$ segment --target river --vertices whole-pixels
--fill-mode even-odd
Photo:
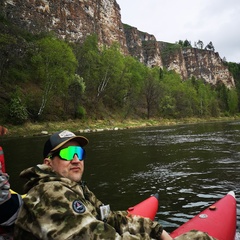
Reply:
[[[157,218],[168,232],[170,232],[202,210],[222,197],[231,190],[235,191],[237,202],[237,231],[239,235],[240,223],[240,195],[240,122],[233,122],[208,123],[134,129],[114,131],[93,132],[84,134],[90,142],[86,148],[87,156],[85,162],[84,180],[86,180],[90,189],[105,203],[110,205],[112,210],[124,210],[155,193],[159,193],[160,203]],[[20,171],[28,167],[42,162],[42,148],[47,136],[36,137],[17,138],[5,137],[0,139],[0,144],[4,150],[7,171],[10,175],[11,188],[21,193],[23,182],[18,176]]]

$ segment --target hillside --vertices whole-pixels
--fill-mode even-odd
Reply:
[[[184,80],[193,76],[197,78],[204,79],[205,81],[214,85],[218,82],[224,83],[227,87],[231,87],[235,86],[234,80],[227,68],[223,63],[218,53],[212,51],[193,48],[187,49],[181,47],[172,52],[172,47],[168,44],[156,39],[153,35],[139,31],[137,28],[126,25],[121,22],[120,7],[116,0],[104,0],[87,2],[83,0],[79,1],[52,1],[42,0],[38,1],[16,0],[3,0],[1,6],[1,11],[7,19],[16,25],[34,34],[38,34],[41,32],[47,32],[54,31],[59,38],[78,43],[83,43],[87,36],[93,34],[97,34],[99,44],[110,46],[114,41],[119,43],[123,53],[136,57],[141,62],[149,66],[165,67],[169,70],[174,70],[181,75]]]
[[[94,119],[118,118],[124,120],[129,117],[136,118],[149,118],[153,117],[168,118],[201,117],[232,115],[238,112],[239,85],[234,79],[229,70],[234,73],[235,79],[239,81],[239,65],[227,63],[220,58],[218,53],[210,49],[198,49],[188,45],[174,44],[158,41],[153,35],[140,31],[136,28],[121,22],[120,7],[115,0],[86,1],[82,0],[67,1],[47,0],[30,1],[26,0],[2,0],[0,4],[0,100],[1,122],[20,124],[30,121],[52,121],[89,118]]]

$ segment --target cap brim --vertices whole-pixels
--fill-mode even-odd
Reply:
[[[72,137],[64,141],[51,150],[50,152],[53,152],[57,150],[62,147],[62,146],[68,142],[73,140],[79,143],[80,146],[83,147],[87,145],[89,141],[88,140],[88,139],[82,136],[75,136],[73,137]]]

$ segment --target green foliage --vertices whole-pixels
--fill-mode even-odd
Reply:
[[[71,103],[73,104],[74,113],[74,117],[77,118],[81,115],[82,111],[81,111],[82,109],[79,110],[79,107],[81,100],[86,88],[85,82],[83,80],[79,75],[75,74],[73,81],[69,86],[68,89],[68,91],[70,102]]]
[[[236,114],[238,111],[238,95],[236,89],[232,89],[228,91],[228,98],[227,100],[229,112],[231,114]]]
[[[73,52],[70,46],[66,43],[55,38],[49,37],[45,37],[36,41],[36,47],[35,52],[31,59],[32,65],[35,70],[36,76],[43,89],[42,101],[39,107],[38,116],[41,115],[47,103],[50,99],[53,94],[64,95],[68,86],[72,79],[74,75],[77,65],[77,61]]]
[[[121,95],[119,95],[120,100],[119,105],[122,109],[124,118],[126,118],[128,115],[133,114],[137,112],[136,110],[141,106],[142,100],[141,96],[143,87],[144,85],[144,81],[147,71],[148,68],[132,57],[128,56],[124,58],[124,65],[119,81],[120,79],[120,83],[118,87],[119,88],[121,88]]]
[[[27,49],[29,45],[25,40],[19,37],[12,36],[11,34],[6,33],[1,33],[0,36],[0,63],[1,67],[0,74],[0,82],[5,83],[3,84],[9,83],[13,84],[16,82],[24,81],[27,79],[29,79],[28,74],[26,71],[27,67],[26,65],[27,61]]]
[[[234,63],[230,62],[228,63],[224,63],[227,64],[229,70],[232,74],[234,78],[238,85],[240,82],[240,63]]]
[[[83,44],[75,47],[74,51],[78,62],[77,74],[81,76],[84,80],[86,85],[86,95],[88,96],[88,100],[89,104],[90,105],[94,108],[96,103],[97,87],[97,81],[99,81],[99,73],[101,65],[100,64],[101,60],[100,51],[98,47],[98,42],[96,34],[91,36],[88,36]]]
[[[236,63],[228,62],[230,63],[225,62],[226,66],[227,65],[229,70],[232,74],[236,84],[236,89],[238,97],[238,104],[240,104],[240,63]],[[240,106],[238,106],[238,111],[240,110]]]
[[[144,97],[146,101],[147,117],[149,119],[151,115],[156,109],[155,109],[158,105],[161,94],[160,90],[159,71],[157,68],[153,68],[148,70],[146,76],[144,80],[143,93]]]
[[[9,119],[11,123],[16,124],[21,124],[27,121],[28,117],[28,114],[25,106],[18,95],[18,93],[11,98],[11,101],[9,105]]]
[[[133,27],[127,24],[123,24],[124,29],[132,29]]]
[[[98,118],[103,118],[114,113],[125,118],[132,116],[154,117],[158,116],[168,118],[199,117],[219,116],[220,114],[231,115],[238,113],[240,86],[240,64],[225,63],[232,73],[236,82],[236,89],[228,89],[223,85],[213,87],[194,77],[188,80],[183,81],[178,73],[158,68],[149,68],[131,56],[125,56],[120,52],[119,45],[115,43],[109,47],[103,46],[99,47],[97,35],[88,36],[83,44],[69,44],[48,34],[33,35],[22,32],[18,29],[19,36],[4,31],[0,33],[0,83],[7,87],[4,102],[9,102],[9,121],[19,124],[31,118],[31,120],[48,120],[91,117]],[[191,47],[191,43],[187,40],[181,41],[175,44],[165,43],[162,47],[163,56],[167,57],[183,47]],[[19,89],[13,98],[10,93],[15,92],[16,85]],[[199,41],[198,45],[202,49],[203,43]],[[7,112],[8,108],[2,109],[3,114]],[[151,51],[151,41],[148,45]],[[125,28],[131,27],[126,25]]]
[[[181,44],[176,43],[176,44],[169,43],[165,43],[164,46],[161,51],[162,55],[163,60],[164,59],[173,54],[178,52],[181,48]]]
[[[192,47],[191,44],[191,42],[186,39],[187,40],[182,41],[184,40],[179,40],[177,43],[184,48],[188,47]]]
[[[210,40],[209,44],[206,45],[205,49],[208,50],[213,51],[214,53],[215,49],[212,42]]]
[[[1,33],[0,34],[0,42],[1,50],[3,50],[3,48],[10,44],[16,44],[16,37],[15,39],[12,35]]]
[[[159,104],[159,108],[160,114],[164,117],[172,117],[176,118],[191,117],[196,116],[198,117],[219,116],[220,110],[218,103],[217,93],[209,84],[205,84],[203,81],[193,78],[186,81],[182,81],[179,76],[179,75],[173,72],[164,73],[164,78],[161,82],[161,96]]]
[[[86,115],[86,111],[84,107],[80,106],[79,106],[77,110],[76,117],[76,118],[83,119],[84,119]]]
[[[196,44],[196,47],[200,49],[203,49],[204,45],[203,41],[199,40],[198,41]]]

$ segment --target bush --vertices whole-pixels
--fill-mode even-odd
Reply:
[[[11,123],[16,124],[21,124],[27,121],[28,117],[28,114],[26,108],[19,97],[17,96],[16,96],[11,99],[11,100],[9,108],[9,119]]]
[[[80,118],[81,119],[85,118],[86,114],[86,111],[84,107],[80,106],[79,106],[76,113],[76,118]]]

